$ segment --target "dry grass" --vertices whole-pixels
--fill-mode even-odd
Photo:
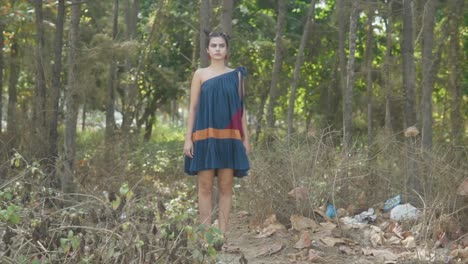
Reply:
[[[287,138],[275,138],[272,143],[255,148],[251,156],[252,168],[250,174],[243,183],[242,204],[261,221],[267,214],[274,213],[282,223],[288,225],[291,214],[299,213],[311,217],[312,211],[329,202],[334,203],[337,208],[346,208],[358,210],[370,207],[380,209],[386,199],[401,193],[404,202],[410,202],[424,211],[425,216],[422,221],[425,225],[424,237],[433,237],[432,230],[441,225],[441,214],[449,217],[468,227],[468,222],[461,222],[468,211],[465,200],[455,194],[458,186],[467,175],[468,168],[466,162],[468,155],[467,148],[435,147],[431,153],[423,153],[420,148],[413,156],[418,169],[417,179],[421,184],[421,193],[407,188],[407,164],[408,160],[405,144],[394,135],[378,134],[371,149],[373,155],[369,155],[366,148],[355,146],[349,153],[334,145],[340,133],[324,132],[317,136],[294,136],[288,145]],[[307,199],[299,201],[287,194],[295,187],[305,187],[309,190]],[[424,162],[425,157],[430,159],[430,162]]]

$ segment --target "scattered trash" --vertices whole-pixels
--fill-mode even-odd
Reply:
[[[409,220],[417,219],[420,213],[420,211],[415,207],[408,203],[402,205],[398,205],[392,209],[390,213],[390,217],[391,219],[396,221]]]
[[[370,208],[366,211],[362,212],[359,214],[352,217],[345,217],[341,219],[344,224],[368,224],[369,222],[373,222],[376,220],[377,216],[375,213],[373,208]]]
[[[386,212],[392,209],[396,206],[400,204],[401,202],[401,195],[397,195],[397,196],[390,198],[385,202],[383,208],[385,212]]]
[[[337,212],[336,213],[336,209],[334,205],[329,203],[326,208],[325,214],[330,218],[334,218],[335,217]]]

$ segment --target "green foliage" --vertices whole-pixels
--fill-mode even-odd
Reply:
[[[20,212],[20,208],[17,206],[13,204],[10,204],[6,209],[2,210],[0,210],[0,219],[2,222],[11,224],[16,225],[20,223],[21,219],[19,214]]]
[[[74,234],[72,230],[69,230],[66,238],[60,238],[60,247],[62,251],[62,253],[67,254],[72,250],[75,251],[79,249],[81,242],[81,238],[78,236]]]

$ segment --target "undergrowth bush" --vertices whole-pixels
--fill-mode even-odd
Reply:
[[[315,217],[313,210],[322,208],[328,203],[332,203],[338,208],[345,208],[351,214],[373,207],[377,210],[381,208],[385,200],[398,194],[402,195],[404,202],[414,201],[415,205],[424,211],[425,216],[422,220],[429,231],[437,222],[441,215],[447,215],[461,222],[461,226],[468,226],[468,208],[456,191],[458,186],[467,175],[468,167],[466,163],[468,156],[467,149],[462,147],[456,148],[434,146],[432,153],[423,153],[421,148],[416,154],[418,169],[418,178],[421,183],[423,192],[418,193],[407,188],[406,166],[408,161],[405,144],[394,135],[388,135],[383,132],[377,135],[370,149],[355,147],[348,151],[334,144],[341,133],[325,132],[316,136],[306,135],[295,135],[291,138],[276,138],[267,144],[254,147],[251,156],[251,173],[242,183],[241,204],[256,216],[260,221],[273,212],[283,224],[290,225],[289,219],[292,214],[300,214],[310,217]],[[306,197],[299,198],[287,194],[297,187],[304,187],[307,191]],[[430,158],[430,162],[424,162],[423,154]]]
[[[180,169],[179,147],[175,152],[175,147],[179,143],[169,142],[147,144],[139,147],[134,146],[133,151],[115,163],[118,168],[114,168],[115,175],[104,178],[100,156],[103,151],[99,145],[82,152],[77,164],[76,182],[77,194],[64,194],[56,189],[45,187],[46,180],[50,175],[45,174],[38,163],[30,163],[17,152],[9,162],[11,177],[0,185],[0,232],[2,239],[0,243],[0,263],[205,263],[214,261],[217,256],[216,249],[220,244],[222,239],[221,232],[216,227],[205,227],[197,223],[195,188],[191,181],[180,181]]]

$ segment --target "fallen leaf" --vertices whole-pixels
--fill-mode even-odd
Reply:
[[[257,257],[271,255],[278,252],[282,249],[283,245],[281,242],[275,242],[275,243],[267,245],[261,248],[259,253],[255,256]]]
[[[339,247],[339,249],[341,252],[346,254],[347,255],[354,255],[355,251],[354,253],[354,250],[347,246],[342,245],[342,246]]]
[[[322,259],[315,250],[311,249],[310,249],[308,253],[308,260],[313,262],[316,261],[317,261]]]
[[[468,260],[468,248],[464,248],[466,249],[456,249],[451,251],[449,255],[452,259],[455,258],[457,262],[459,258],[460,261],[458,262],[463,262],[467,260]]]
[[[250,215],[250,213],[246,211],[240,211],[236,214],[241,217],[245,217]]]
[[[314,214],[318,215],[319,220],[320,218],[324,220],[325,221],[331,221],[333,220],[329,218],[324,212],[320,210],[315,209],[313,210]]]
[[[323,237],[325,238],[321,238],[321,240],[326,246],[333,247],[337,244],[346,244],[346,241],[340,238],[328,237]]]
[[[292,215],[290,218],[290,219],[292,226],[293,229],[300,231],[307,229],[311,229],[313,231],[317,229],[318,227],[317,223],[313,220],[309,218],[299,215]]]
[[[466,178],[459,186],[457,189],[457,194],[463,196],[467,196],[468,194],[468,178]]]
[[[331,231],[336,228],[336,224],[329,222],[323,222],[325,223],[320,223],[321,229],[323,230],[327,230]]]
[[[395,236],[393,236],[385,240],[385,244],[388,245],[399,245],[401,243],[401,239]]]
[[[340,218],[344,217],[349,215],[349,214],[346,209],[342,208],[338,208],[340,209],[337,209],[337,217]]]
[[[416,242],[414,237],[413,236],[409,236],[400,242],[407,248],[415,248],[416,246]]]
[[[375,247],[376,247],[383,244],[383,236],[380,234],[376,233],[372,233],[370,237],[371,244]]]
[[[306,258],[308,254],[308,250],[307,249],[303,249],[305,250],[302,250],[296,253],[289,253],[287,256],[294,261],[301,260],[302,260]]]
[[[308,231],[302,231],[299,239],[296,243],[294,247],[295,248],[299,249],[308,248],[310,247],[312,243],[310,237],[310,235]]]
[[[362,191],[359,195],[357,199],[358,205],[361,207],[366,208],[367,206],[367,199],[365,191]]]
[[[272,214],[266,218],[263,224],[265,226],[269,226],[269,225],[278,223],[277,219],[275,214]]]
[[[297,200],[304,200],[308,198],[309,196],[309,191],[307,188],[303,187],[296,187],[288,193],[289,196]]]
[[[271,224],[264,228],[255,238],[265,238],[270,236],[277,232],[279,230],[283,230],[285,229],[284,225],[283,225],[279,223],[273,223],[275,224]]]
[[[407,137],[414,137],[418,135],[419,135],[420,132],[419,131],[415,126],[411,126],[407,128],[406,129],[404,132],[404,136]]]
[[[396,261],[398,260],[398,256],[392,252],[388,250],[384,249],[367,249],[363,248],[362,251],[364,255],[368,256],[372,256],[376,257],[383,258],[384,261]]]

